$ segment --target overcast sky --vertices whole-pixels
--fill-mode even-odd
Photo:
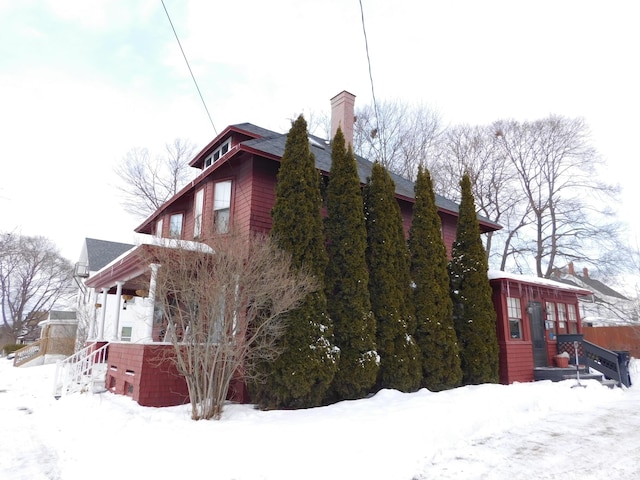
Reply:
[[[0,0],[0,127],[2,158],[0,165],[0,230],[48,236],[75,262],[85,237],[135,243],[133,229],[140,223],[121,209],[113,168],[132,147],[145,147],[159,154],[164,144],[180,137],[202,147],[215,136],[176,41],[160,0]],[[585,118],[592,131],[593,144],[609,163],[605,176],[626,186],[620,217],[634,223],[640,199],[638,184],[640,88],[638,8],[632,1],[484,1],[362,0],[376,98],[426,104],[439,111],[445,122],[479,124],[503,118],[534,120],[553,114]],[[296,114],[329,110],[329,99],[344,89],[356,94],[356,106],[371,103],[371,90],[358,0],[239,0],[228,2],[164,0],[218,132],[230,124],[247,121],[285,133]]]

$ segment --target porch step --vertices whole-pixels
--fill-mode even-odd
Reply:
[[[536,367],[534,370],[534,381],[546,380],[550,380],[554,382],[565,380],[577,380],[578,377],[575,366],[572,366],[567,368],[551,367]],[[586,367],[582,366],[579,369],[579,376],[580,380],[596,380],[602,384],[612,388],[619,385],[616,380],[606,379],[604,377],[601,373],[590,373]]]

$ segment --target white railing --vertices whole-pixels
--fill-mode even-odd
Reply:
[[[67,358],[57,362],[53,393],[56,398],[72,393],[80,391],[87,391],[101,382],[103,390],[106,372],[106,360],[108,348],[108,343],[96,349],[96,344],[92,344],[86,347]]]

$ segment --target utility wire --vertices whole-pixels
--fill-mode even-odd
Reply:
[[[200,97],[205,110],[212,126],[215,135],[217,136],[217,131],[215,127],[208,109],[195,77],[189,63],[180,41],[171,19],[168,11],[165,5],[164,0],[161,0],[164,9],[174,34],[183,56],[196,88]]]
[[[369,76],[370,80],[372,97],[377,127],[378,132],[380,136],[381,150],[382,155],[384,156],[383,139],[383,133],[380,122],[377,103],[375,95],[369,50],[367,35],[365,25],[364,13],[363,9],[362,0],[359,0],[360,9],[361,13],[361,21],[364,35],[366,55],[367,59]],[[384,157],[382,160],[383,166],[386,162],[386,159]]]

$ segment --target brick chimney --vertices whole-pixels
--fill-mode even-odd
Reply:
[[[573,262],[571,260],[568,265],[568,274],[574,276],[575,276],[575,270]]]
[[[583,277],[588,279],[589,278],[589,274],[588,269],[589,268],[585,267],[583,269]]]
[[[355,120],[354,112],[355,96],[347,91],[343,91],[331,99],[331,140],[334,136],[339,126],[340,127],[344,135],[347,146],[350,144],[353,145],[354,118]]]

